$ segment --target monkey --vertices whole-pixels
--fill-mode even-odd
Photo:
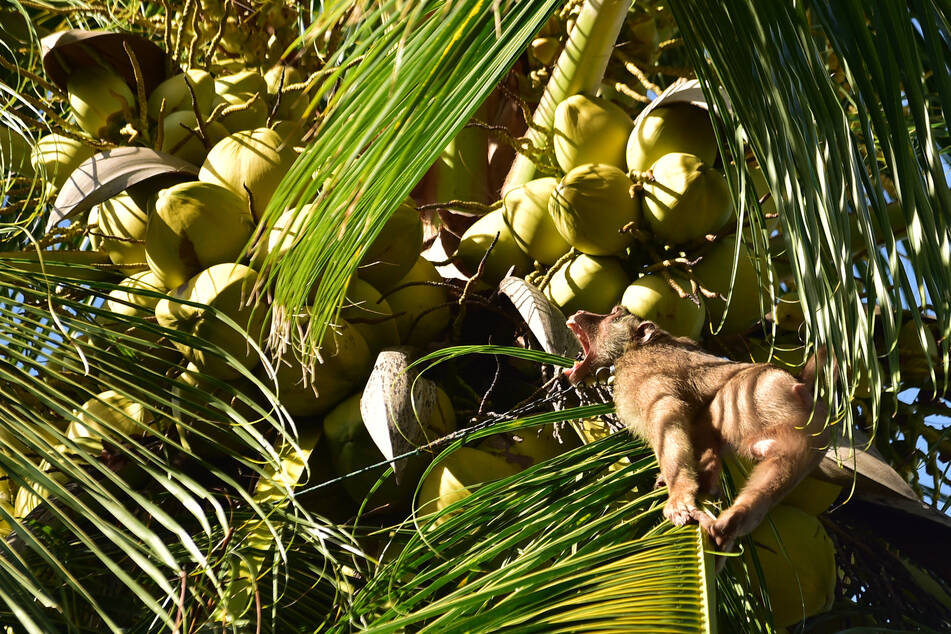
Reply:
[[[660,479],[669,489],[663,515],[678,527],[695,520],[708,534],[720,552],[730,552],[736,539],[755,530],[768,511],[820,463],[828,442],[825,403],[813,397],[813,386],[819,361],[814,354],[798,378],[769,364],[736,362],[710,354],[689,338],[673,336],[651,321],[642,319],[619,305],[606,315],[579,310],[566,321],[583,348],[583,358],[564,371],[572,385],[601,368],[614,366],[614,397],[617,416],[627,429],[650,444],[660,465]],[[697,507],[697,497],[717,497],[724,449],[756,463],[733,503],[714,518]]]

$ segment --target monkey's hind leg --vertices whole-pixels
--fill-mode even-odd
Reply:
[[[750,533],[759,525],[771,507],[795,486],[821,459],[822,453],[811,448],[808,436],[803,430],[785,426],[774,426],[762,434],[748,441],[746,449],[751,457],[759,461],[751,471],[747,481],[730,507],[723,511],[715,521],[703,522],[704,526],[719,549],[723,551],[730,551],[736,538]]]

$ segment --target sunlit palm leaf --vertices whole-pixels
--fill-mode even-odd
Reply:
[[[357,624],[375,632],[401,631],[406,628],[440,632],[448,627],[468,631],[496,631],[512,626],[527,631],[570,631],[666,623],[674,631],[702,631],[709,623],[709,599],[698,529],[675,529],[661,517],[663,495],[653,488],[656,465],[650,450],[621,433],[577,449],[512,476],[483,485],[470,496],[397,532],[383,565],[357,595],[351,615],[341,629]],[[542,418],[533,417],[502,426],[520,428],[541,423]],[[594,406],[587,413],[610,411],[608,406]],[[571,417],[573,412],[557,412],[563,420]]]
[[[365,16],[358,43],[341,65],[360,61],[339,79],[334,75],[322,89],[327,101],[317,141],[298,160],[271,201],[268,213],[272,220],[291,203],[317,201],[316,208],[307,217],[300,244],[274,264],[276,336],[287,336],[290,323],[285,316],[299,314],[308,302],[314,301],[317,321],[328,322],[338,307],[349,276],[355,271],[362,253],[378,234],[385,221],[492,90],[559,2],[499,3],[482,0],[468,0],[456,2],[424,2],[399,8],[401,3],[389,2]],[[315,299],[310,299],[311,290],[319,280]]]
[[[951,95],[946,87],[948,44],[947,8],[941,3],[768,3],[677,0],[671,4],[700,78],[727,130],[738,130],[720,139],[740,157],[746,139],[764,170],[779,209],[792,274],[804,305],[809,339],[827,347],[839,364],[838,386],[845,387],[859,368],[869,368],[873,386],[879,386],[877,358],[887,355],[893,390],[900,375],[896,342],[901,307],[908,306],[919,327],[921,311],[937,316],[946,376],[951,318],[946,299],[951,291],[951,199],[940,155],[948,149],[946,113],[951,112]],[[901,240],[887,218],[886,202],[899,200],[907,223],[908,240]],[[845,82],[837,81],[826,66],[825,38],[845,71]],[[836,389],[829,397],[839,412],[852,413],[846,405],[847,389]],[[725,165],[736,189],[742,185],[735,165]],[[853,258],[857,243],[868,260]],[[873,388],[876,410],[882,390]],[[731,98],[729,109],[719,90]]]
[[[253,498],[250,486],[259,475],[276,469],[280,458],[271,443],[274,438],[296,451],[292,425],[264,384],[249,374],[246,380],[253,389],[237,389],[219,381],[221,390],[198,389],[176,379],[180,355],[170,342],[216,347],[143,319],[109,312],[98,300],[116,285],[82,280],[89,267],[75,266],[77,278],[45,278],[41,272],[17,272],[11,263],[0,272],[4,296],[0,311],[0,378],[6,394],[0,405],[0,468],[23,489],[36,492],[37,515],[15,518],[4,508],[3,517],[15,530],[14,549],[0,564],[6,579],[17,579],[25,594],[8,593],[7,610],[0,610],[0,619],[35,624],[34,632],[61,629],[44,624],[56,614],[67,622],[90,622],[94,614],[104,628],[118,631],[149,618],[171,629],[179,613],[194,619],[208,618],[208,601],[228,601],[232,561],[245,560],[259,545],[251,537],[264,531],[281,547],[283,540],[312,542],[317,553],[342,552],[349,538],[296,508],[282,509],[292,484],[280,482],[266,501]],[[118,411],[80,418],[84,402],[107,389],[141,405],[153,422],[134,421]],[[70,426],[80,423],[102,427],[90,437],[77,436]],[[294,521],[276,521],[274,506],[298,516]]]

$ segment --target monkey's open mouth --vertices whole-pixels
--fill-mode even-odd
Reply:
[[[587,334],[578,324],[575,320],[574,316],[570,316],[566,323],[575,335],[582,347],[584,355],[587,356],[590,344]]]

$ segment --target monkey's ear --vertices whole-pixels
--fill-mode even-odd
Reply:
[[[638,344],[645,344],[649,342],[656,333],[657,329],[656,325],[650,321],[642,321],[635,329],[634,337]]]

